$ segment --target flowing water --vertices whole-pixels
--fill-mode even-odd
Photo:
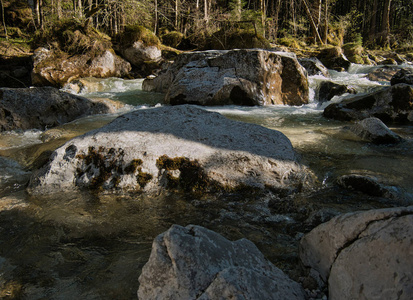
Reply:
[[[86,192],[54,195],[46,197],[31,197],[24,192],[32,170],[45,162],[52,151],[69,139],[104,125],[126,111],[149,108],[162,102],[162,95],[141,91],[142,80],[128,80],[116,79],[94,80],[89,90],[84,90],[79,94],[92,98],[108,98],[128,104],[115,115],[90,116],[48,131],[4,132],[0,137],[0,298],[17,299],[136,299],[140,270],[149,257],[153,238],[174,224],[198,224],[216,231],[233,240],[245,237],[253,241],[270,260],[293,278],[298,279],[302,274],[297,253],[299,237],[313,227],[339,213],[357,210],[409,204],[413,203],[413,126],[391,127],[406,140],[397,146],[379,146],[364,142],[343,129],[347,123],[324,119],[321,114],[327,103],[321,104],[314,100],[314,91],[320,82],[327,79],[321,76],[311,76],[310,81],[312,102],[300,107],[277,106],[255,107],[226,106],[204,108],[222,114],[232,119],[254,123],[283,132],[291,141],[304,162],[317,174],[318,182],[313,190],[281,198],[268,192],[245,194],[206,195],[198,197],[185,194],[165,194],[154,197],[142,195],[98,195]],[[377,198],[339,188],[335,183],[338,176],[347,174],[368,175],[393,188],[397,197],[392,199]],[[369,92],[389,84],[385,82],[372,82],[364,77],[371,67],[353,66],[347,73],[331,72],[333,82],[353,85],[359,93]],[[349,95],[332,98],[333,103]]]

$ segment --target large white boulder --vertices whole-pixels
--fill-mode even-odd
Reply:
[[[306,70],[299,64],[295,54],[258,49],[244,49],[240,50],[220,51],[205,51],[181,54],[171,66],[155,78],[144,80],[143,90],[162,92],[166,93],[165,102],[173,105],[178,104],[223,105],[231,104],[242,105],[267,105],[276,104],[299,105],[308,103],[309,97],[309,90]]]
[[[300,256],[303,264],[318,272],[329,285],[329,299],[410,299],[413,292],[413,262],[412,258],[413,252],[413,206],[405,207],[371,210],[340,215],[317,227],[303,237],[300,243]]]
[[[230,120],[217,113],[211,112],[189,105],[170,107],[164,107],[135,111],[119,117],[108,125],[71,140],[54,152],[49,163],[32,178],[29,190],[33,193],[47,193],[80,188],[119,191],[159,191],[166,188],[197,191],[232,190],[243,188],[286,190],[299,189],[306,186],[311,177],[306,167],[300,164],[289,140],[284,134],[257,125]]]
[[[139,278],[140,286],[138,292],[139,300],[154,299],[175,299],[179,300],[196,299],[202,300],[225,299],[305,299],[304,292],[301,286],[287,277],[284,273],[268,261],[252,242],[246,239],[231,242],[220,235],[203,227],[192,225],[185,227],[174,225],[168,230],[156,237],[152,246],[152,250],[149,260],[145,265]]]

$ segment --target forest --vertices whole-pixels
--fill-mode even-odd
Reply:
[[[122,32],[128,25],[140,25],[148,28],[171,45],[180,48],[201,48],[206,38],[217,32],[238,29],[249,30],[273,43],[294,47],[302,45],[317,45],[330,44],[340,46],[345,43],[356,43],[370,49],[405,49],[410,50],[413,45],[413,0],[69,0],[0,0],[2,30],[0,38],[30,38],[35,33],[39,34],[55,27],[57,23],[67,20],[75,20],[105,33],[112,37]]]

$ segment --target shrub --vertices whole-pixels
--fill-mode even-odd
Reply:
[[[172,31],[172,32],[165,33],[165,34],[161,36],[162,43],[167,46],[174,47],[172,48],[177,48],[183,39],[184,35],[181,33],[176,31]]]
[[[207,45],[207,49],[215,49],[220,50],[237,49],[260,48],[266,49],[271,48],[270,43],[264,37],[259,34],[256,34],[254,30],[237,29],[227,30],[223,29],[219,31],[214,33],[209,37]]]
[[[161,44],[159,38],[150,30],[142,26],[138,25],[128,25],[122,33],[118,34],[115,38],[116,42],[123,46],[128,47],[132,45],[137,41],[142,41],[145,45],[150,46],[155,46],[159,47]]]

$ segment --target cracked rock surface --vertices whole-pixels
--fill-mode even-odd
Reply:
[[[329,299],[409,299],[413,293],[413,287],[411,283],[413,278],[413,262],[411,258],[413,253],[413,206],[406,207],[371,210],[340,215],[314,229],[303,237],[300,243],[300,256],[305,266],[309,267],[318,272],[324,281],[328,281],[329,289]]]
[[[283,272],[268,261],[253,243],[246,239],[242,239],[232,242],[220,235],[201,226],[189,225],[185,227],[173,225],[170,229],[158,236],[154,241],[150,258],[145,266],[139,279],[140,283],[138,294],[139,300],[152,299],[200,299],[204,300],[211,299],[304,299],[304,291],[300,285],[289,278]]]

